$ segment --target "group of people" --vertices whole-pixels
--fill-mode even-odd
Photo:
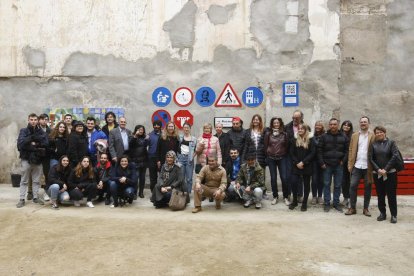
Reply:
[[[344,121],[341,126],[336,118],[330,119],[327,132],[322,121],[316,121],[312,132],[310,126],[304,123],[304,115],[299,109],[293,113],[292,121],[285,125],[281,117],[272,117],[269,126],[265,127],[261,116],[256,114],[252,117],[249,127],[245,129],[241,118],[233,116],[231,129],[224,133],[222,124],[215,125],[215,135],[211,123],[204,123],[202,135],[196,139],[191,133],[191,124],[185,123],[180,134],[174,122],[169,122],[163,127],[160,121],[153,121],[153,130],[147,134],[144,125],[136,125],[133,131],[128,129],[125,116],[118,119],[112,111],[105,115],[105,125],[100,129],[94,117],[88,117],[85,122],[72,120],[70,113],[52,129],[48,128],[48,115],[29,114],[27,127],[20,130],[17,145],[22,163],[22,175],[18,208],[24,207],[27,188],[31,184],[27,198],[35,203],[44,204],[38,195],[42,171],[45,177],[44,188],[51,201],[52,208],[58,209],[59,202],[72,200],[77,207],[81,199],[87,197],[87,207],[94,207],[92,200],[97,197],[107,205],[114,207],[130,204],[139,197],[144,198],[145,175],[148,167],[150,180],[151,200],[156,208],[167,207],[174,190],[187,193],[187,204],[193,191],[194,213],[200,213],[202,200],[215,201],[216,208],[220,210],[222,201],[240,201],[246,209],[253,205],[259,210],[262,206],[262,199],[267,197],[265,182],[265,169],[269,167],[272,198],[272,206],[280,201],[277,180],[278,171],[281,182],[283,201],[292,211],[301,203],[301,211],[307,211],[309,195],[312,191],[311,204],[324,204],[324,211],[329,212],[332,207],[342,213],[342,206],[347,206],[346,215],[356,214],[357,191],[360,180],[364,178],[364,216],[371,216],[369,209],[372,182],[376,184],[380,214],[376,220],[386,220],[385,195],[388,199],[392,223],[397,223],[397,205],[396,198],[398,149],[395,142],[387,138],[385,127],[377,126],[371,132],[369,118],[363,115],[359,121],[359,130],[354,132],[351,121]],[[333,198],[331,201],[331,184],[333,178]],[[340,203],[341,191],[345,200]],[[193,182],[193,173],[197,176]]]

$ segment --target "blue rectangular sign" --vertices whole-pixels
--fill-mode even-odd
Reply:
[[[299,83],[297,82],[284,82],[283,85],[283,107],[299,106]]]

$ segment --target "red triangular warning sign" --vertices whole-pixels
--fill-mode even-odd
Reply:
[[[220,95],[216,101],[215,104],[216,107],[240,107],[242,106],[241,102],[233,88],[230,83],[227,83],[223,89]]]

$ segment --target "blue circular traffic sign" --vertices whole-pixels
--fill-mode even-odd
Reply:
[[[205,107],[211,106],[215,102],[216,98],[216,95],[213,89],[209,87],[202,87],[197,90],[196,95],[195,97],[197,102],[200,106]]]
[[[167,88],[163,87],[157,87],[152,94],[152,100],[155,105],[160,107],[164,107],[168,105],[171,101],[171,93]]]
[[[249,87],[243,92],[242,96],[242,100],[245,105],[249,107],[256,107],[260,105],[263,101],[263,94],[261,90],[257,87]]]

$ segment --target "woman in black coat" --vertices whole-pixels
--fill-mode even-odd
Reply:
[[[289,209],[293,210],[298,204],[297,190],[303,179],[304,189],[304,196],[301,208],[301,211],[307,211],[307,203],[310,191],[310,181],[312,174],[312,161],[315,155],[315,149],[310,136],[309,131],[309,127],[304,124],[299,124],[298,128],[298,132],[296,138],[292,139],[290,146],[289,153],[292,160],[292,169],[291,173],[293,198],[293,202],[289,205]]]
[[[157,151],[157,161],[158,169],[162,169],[161,168],[165,161],[166,153],[172,150],[173,151],[177,154],[180,153],[179,144],[179,142],[177,130],[175,125],[174,122],[168,122],[159,139],[158,138]]]
[[[151,200],[156,208],[168,207],[172,192],[172,189],[176,189],[183,192],[185,191],[184,178],[183,173],[181,168],[176,161],[177,159],[176,155],[174,151],[170,151],[165,155],[166,162],[162,166],[161,171],[159,175],[157,183],[154,188]]]
[[[129,139],[129,157],[132,163],[133,161],[137,168],[139,183],[139,198],[145,198],[143,193],[145,185],[145,178],[146,170],[148,166],[148,153],[147,148],[149,144],[149,138],[145,132],[145,127],[142,125],[137,125],[134,130],[133,135]],[[135,189],[135,193],[137,192]]]
[[[50,167],[52,167],[57,164],[58,164],[60,159],[62,156],[67,154],[68,144],[68,132],[66,124],[62,121],[55,126],[55,127],[49,136],[49,147],[50,163]]]
[[[70,197],[67,191],[68,189],[68,181],[71,171],[69,163],[69,159],[66,155],[62,155],[59,160],[57,165],[52,166],[49,172],[45,189],[50,197],[51,201],[51,205],[52,209],[59,209],[58,205],[58,201],[62,202],[63,201],[68,201]]]
[[[124,155],[119,159],[117,164],[111,169],[109,182],[111,195],[114,199],[114,203],[109,207],[117,207],[121,204],[122,207],[125,199],[129,204],[132,204],[136,190],[138,180],[136,167],[134,163],[130,162],[128,156]],[[119,201],[119,197],[121,197],[122,201]]]
[[[378,196],[378,207],[380,211],[380,215],[377,217],[377,221],[382,221],[386,219],[386,212],[385,195],[388,199],[388,203],[391,215],[390,223],[397,223],[397,199],[396,195],[397,185],[397,163],[400,158],[399,150],[395,142],[386,137],[386,129],[381,126],[374,127],[375,141],[369,151],[369,160],[373,166],[374,181],[376,185],[376,189]],[[403,160],[399,161],[403,163]]]
[[[88,155],[88,138],[86,134],[86,129],[83,123],[79,121],[75,121],[73,125],[73,129],[74,129],[69,136],[68,143],[68,151],[67,153],[69,157],[72,167],[75,167],[80,162],[82,157]]]
[[[96,177],[92,165],[90,158],[85,155],[72,171],[69,177],[68,182],[68,191],[71,199],[74,200],[74,205],[78,207],[80,206],[79,201],[84,197],[82,196],[87,196],[87,206],[91,208],[95,208],[91,200],[96,197],[97,184]]]

